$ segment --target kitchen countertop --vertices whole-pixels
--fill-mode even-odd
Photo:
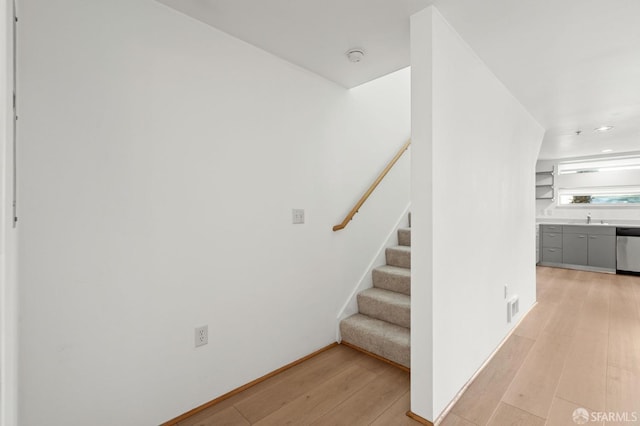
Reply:
[[[605,223],[600,223],[600,219],[593,219],[593,222],[591,224],[587,224],[585,219],[580,220],[576,219],[569,219],[565,220],[554,218],[536,218],[536,224],[539,225],[541,224],[546,225],[566,225],[589,226],[600,226],[623,227],[640,227],[640,220],[606,220]]]

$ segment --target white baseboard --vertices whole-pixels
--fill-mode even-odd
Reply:
[[[512,328],[499,344],[496,348],[472,376],[465,384],[451,401],[440,414],[434,422],[434,425],[438,426],[444,419],[461,397],[475,379],[484,369],[515,331],[522,321],[524,320],[537,304],[537,300],[529,309]]]

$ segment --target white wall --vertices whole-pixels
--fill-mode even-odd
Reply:
[[[510,293],[519,296],[521,312],[526,312],[535,303],[535,237],[534,170],[543,130],[433,7],[412,16],[412,134],[414,149],[412,155],[412,218],[414,222],[412,240],[412,313],[424,309],[432,312],[431,321],[425,316],[412,324],[412,411],[429,419],[435,419],[507,334],[513,325],[506,322],[506,305],[502,286],[509,285]],[[433,383],[431,390],[416,382],[416,372]]]
[[[572,188],[625,185],[640,185],[640,170],[627,170],[613,172],[597,173],[556,175],[554,182],[556,195],[554,200],[536,200],[536,214],[539,220],[548,221],[561,220],[586,220],[586,215],[590,213],[594,221],[606,220],[611,223],[640,223],[640,206],[634,206],[617,207],[605,206],[559,206],[557,202],[557,188]],[[536,171],[558,170],[558,163],[567,161],[593,159],[600,157],[611,157],[611,155],[603,156],[567,158],[559,160],[538,160],[536,167]]]
[[[116,0],[105,2],[31,0],[22,5],[20,73],[21,107],[20,125],[22,206],[19,267],[21,292],[21,425],[143,425],[163,422],[334,341],[336,315],[409,200],[408,161],[398,164],[345,231],[331,231],[410,134],[409,69],[349,91],[150,0]],[[193,328],[208,323],[210,345],[193,349]],[[306,208],[306,225],[291,225],[291,208]]]
[[[18,313],[16,269],[17,231],[12,227],[13,145],[13,115],[12,108],[13,62],[12,52],[13,38],[12,31],[13,1],[0,0],[0,55],[0,426],[17,426],[17,361],[17,327]]]
[[[432,6],[411,17],[411,110],[412,123],[411,192],[412,211],[411,288],[411,411],[431,420],[435,420],[433,404],[434,386],[433,379],[433,288],[434,256],[433,177],[434,145],[432,128],[434,108],[433,95],[433,33],[432,22],[435,10]]]

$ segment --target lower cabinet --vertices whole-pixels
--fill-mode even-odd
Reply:
[[[562,248],[557,248],[543,247],[542,250],[542,256],[541,262],[558,263],[563,263],[563,252]]]
[[[616,237],[607,235],[589,235],[588,250],[588,265],[601,268],[616,269]]]
[[[561,264],[563,260],[563,252],[562,248],[563,242],[562,225],[547,225],[545,224],[540,226],[540,262],[543,264]]]
[[[578,265],[588,265],[588,241],[587,234],[580,233],[580,234],[565,233],[563,236],[563,250],[562,263]]]
[[[598,226],[566,225],[562,226],[556,225],[541,225],[541,263],[562,266],[582,266],[587,269],[594,268],[615,271],[616,267],[616,227]]]

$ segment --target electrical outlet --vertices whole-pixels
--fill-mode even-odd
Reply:
[[[293,224],[304,224],[305,222],[305,213],[304,209],[292,209],[292,216]]]
[[[208,326],[206,325],[204,326],[195,328],[195,347],[199,347],[208,344]]]

